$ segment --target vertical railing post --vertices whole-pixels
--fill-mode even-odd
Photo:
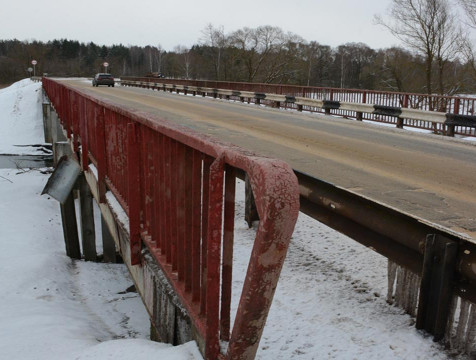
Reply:
[[[200,254],[201,246],[201,204],[202,182],[202,159],[201,155],[198,151],[194,150],[193,153],[192,178],[192,210],[193,214],[192,221],[192,293],[192,301],[199,301],[201,293],[200,293],[201,271],[200,273],[201,252]]]
[[[193,258],[192,254],[193,244],[192,242],[193,238],[193,196],[193,151],[190,147],[186,147],[185,151],[184,178],[185,182],[184,187],[184,208],[185,216],[184,229],[185,233],[184,244],[185,250],[183,255],[185,259],[185,289],[188,293],[192,291],[192,277],[193,271],[192,264]]]
[[[171,220],[170,224],[171,232],[171,262],[173,271],[178,271],[178,243],[179,225],[177,216],[178,196],[178,181],[179,183],[178,174],[178,166],[177,162],[178,154],[178,142],[172,139],[171,148],[171,189]]]
[[[366,91],[363,91],[362,94],[362,102],[364,105],[367,101],[367,95]],[[362,121],[363,117],[363,113],[361,112],[356,112],[356,120],[361,121]]]
[[[171,169],[171,150],[172,152],[171,139],[166,137],[165,139],[163,150],[165,156],[164,165],[165,187],[164,189],[165,193],[165,224],[167,224],[165,227],[165,248],[161,253],[165,254],[167,263],[170,263],[172,260],[172,232],[171,227],[172,209],[171,184],[172,180],[171,175],[172,170]]]
[[[89,166],[89,149],[88,134],[88,130],[89,112],[86,111],[85,99],[81,98],[79,102],[79,118],[80,128],[81,150],[81,164],[83,171],[87,170]]]
[[[185,279],[186,255],[185,238],[188,234],[185,233],[186,228],[185,199],[185,148],[183,144],[178,144],[176,162],[177,170],[177,202],[176,206],[177,220],[177,261],[178,277],[179,281],[184,281]]]
[[[220,324],[220,335],[222,341],[229,341],[230,331],[230,308],[232,292],[232,272],[233,256],[234,234],[234,225],[235,189],[236,180],[234,167],[226,166],[225,183],[225,194],[223,246],[222,275],[222,286]]]
[[[455,133],[455,125],[453,124],[449,124],[451,125],[446,125],[446,135],[452,137],[454,137]],[[453,110],[454,115],[455,114],[459,114],[460,110],[460,100],[459,98],[455,98]]]
[[[409,104],[409,95],[407,94],[404,95],[403,103],[402,107],[404,108],[408,108]]]
[[[166,254],[167,233],[166,228],[167,220],[166,213],[166,166],[165,162],[166,156],[165,140],[165,136],[161,135],[159,137],[159,144],[156,145],[159,147],[159,192],[160,196],[158,200],[159,202],[159,214],[160,236],[160,240],[159,244],[162,256]]]
[[[75,153],[78,153],[79,149],[80,124],[79,108],[78,101],[76,94],[71,94],[70,98],[72,102],[71,107],[71,118],[73,130],[72,136],[73,144],[73,148]]]
[[[202,195],[202,212],[201,235],[201,277],[200,314],[206,314],[207,284],[207,279],[207,238],[209,222],[209,206],[210,180],[210,167],[212,160],[208,157],[204,155],[203,163],[202,182],[203,180]]]
[[[106,152],[106,137],[105,126],[104,109],[95,104],[95,108],[96,140],[96,145],[97,153],[96,155],[98,175],[98,190],[100,203],[106,203],[106,184],[105,180],[107,171]]]
[[[206,346],[205,357],[208,359],[216,359],[219,353],[219,308],[220,286],[220,268],[221,246],[222,227],[223,203],[224,157],[220,155],[211,165],[209,179],[210,184],[209,201],[207,243],[207,275],[206,280],[207,284],[206,305],[206,316],[207,320],[206,333]]]
[[[139,164],[140,160],[139,143],[137,137],[137,125],[134,123],[127,123],[127,159],[128,181],[128,197],[130,230],[130,255],[131,265],[135,265],[140,264],[141,241],[140,236],[140,183]]]
[[[334,93],[333,89],[330,89],[329,100],[332,101],[333,101],[334,97]],[[331,109],[329,108],[325,108],[325,113],[326,115],[330,115],[331,113]]]

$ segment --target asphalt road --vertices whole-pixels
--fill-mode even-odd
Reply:
[[[468,235],[476,241],[476,142],[469,142],[440,136],[423,134],[328,116],[274,109],[223,100],[179,95],[136,88],[122,87],[109,88],[105,87],[93,88],[90,82],[80,81],[67,81],[71,85],[81,88],[91,93],[143,111],[152,112],[167,120],[172,121],[265,155],[285,160],[295,169],[361,194],[413,215]]]

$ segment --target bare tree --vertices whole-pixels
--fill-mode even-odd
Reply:
[[[165,52],[162,47],[161,44],[158,44],[157,47],[157,56],[156,61],[157,59],[157,65],[158,73],[161,74],[162,74],[163,69],[162,68],[163,56]]]
[[[472,0],[458,0],[459,5],[460,4],[464,11],[466,15],[469,22],[469,26],[476,28],[476,1]]]
[[[377,23],[384,26],[395,36],[410,47],[425,57],[426,89],[429,94],[433,93],[433,68],[436,60],[438,71],[438,90],[443,94],[443,71],[446,63],[454,58],[458,51],[458,38],[460,31],[455,24],[455,16],[450,12],[448,0],[392,0],[389,11],[388,18],[384,19],[380,16],[375,17]]]
[[[179,45],[174,48],[174,50],[177,54],[181,55],[183,61],[183,65],[184,75],[185,79],[190,79],[191,61],[191,56],[190,49],[182,45]]]
[[[285,75],[286,67],[292,60],[292,51],[301,44],[304,40],[300,37],[291,33],[284,33],[282,29],[278,27],[268,26],[261,26],[253,29],[246,27],[236,31],[230,36],[231,44],[239,50],[239,56],[242,60],[246,69],[247,80],[251,82],[255,80],[258,74],[261,74],[261,81],[267,82],[271,82]]]
[[[320,49],[319,45],[316,41],[312,41],[306,46],[306,50],[305,55],[308,64],[307,75],[307,86],[309,86],[310,85],[311,73],[313,65],[313,61],[318,57],[320,53]]]
[[[424,75],[421,70],[424,68],[424,60],[421,56],[417,56],[402,48],[395,47],[379,51],[378,65],[381,70],[381,72],[378,79],[381,87],[385,90],[404,92],[419,92],[421,84],[424,83]]]
[[[148,50],[149,64],[149,72],[152,73],[153,73],[153,53],[155,49],[151,46],[147,45],[149,46],[146,46],[146,50]]]
[[[222,55],[225,48],[227,44],[227,38],[225,35],[223,25],[215,28],[210,22],[202,31],[201,43],[210,47],[212,51],[213,56],[215,76],[216,80],[220,80],[220,68],[222,60]]]
[[[247,70],[248,81],[253,81],[258,73],[263,63],[274,50],[282,46],[285,43],[283,31],[278,27],[266,26],[261,26],[255,29],[246,27],[236,31],[232,35],[232,40],[235,46],[239,48]]]
[[[470,40],[469,36],[465,36],[461,41],[461,45],[463,56],[472,70],[473,77],[476,78],[476,57],[474,49],[474,43]],[[472,0],[458,0],[458,2],[462,8],[466,17],[466,21],[465,23],[469,28],[476,29],[476,1]]]

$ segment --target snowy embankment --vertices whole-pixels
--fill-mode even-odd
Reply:
[[[44,139],[42,117],[42,106],[41,83],[25,79],[14,84],[9,87],[0,90],[0,154],[11,154],[28,155],[45,154],[35,147],[31,147],[27,145],[44,144]]]
[[[138,294],[124,292],[132,284],[124,265],[90,263],[70,260],[65,254],[59,207],[56,201],[40,194],[48,176],[36,170],[2,169],[0,174],[0,284],[3,290],[0,294],[0,355],[6,359],[165,359],[201,359],[194,341],[176,348],[148,341],[149,321]],[[257,359],[445,359],[450,358],[431,338],[415,330],[413,320],[401,310],[390,306],[385,302],[386,282],[386,260],[348,238],[301,214],[292,241],[257,355]],[[256,229],[248,229],[244,219],[244,185],[239,181],[237,191],[232,315],[235,311]],[[24,83],[23,100],[35,98],[38,117],[28,120],[41,126],[41,98],[38,84]],[[18,124],[38,128],[23,119],[27,114],[24,110],[20,116],[0,121],[15,121],[18,126],[1,124],[1,128],[20,133],[25,131]],[[15,139],[16,144],[40,143],[43,135],[23,141],[20,136],[2,134],[2,150],[15,142],[3,143],[4,139]],[[13,104],[2,97],[16,92],[9,88],[0,93],[0,104]],[[12,108],[0,108],[1,114],[12,114]],[[16,107],[22,109],[21,100]]]
[[[177,348],[148,340],[150,325],[148,316],[138,294],[124,291],[133,284],[125,265],[93,263],[81,261],[72,261],[65,254],[60,212],[58,203],[47,196],[39,196],[50,174],[40,169],[0,169],[0,295],[0,359],[40,360],[127,359],[142,360],[159,359],[186,360],[202,358],[194,341]],[[0,91],[0,154],[35,154],[35,148],[14,146],[40,144],[44,142],[41,107],[42,99],[40,83],[24,80]],[[96,240],[101,243],[100,231]],[[96,224],[100,224],[100,218],[96,218]]]

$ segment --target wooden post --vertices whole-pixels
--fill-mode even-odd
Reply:
[[[362,121],[363,117],[363,113],[361,112],[356,112],[356,120],[361,121]],[[363,104],[367,103],[367,93],[364,91],[363,90],[362,97],[362,102]]]
[[[82,245],[84,256],[86,261],[97,261],[94,220],[93,199],[91,191],[83,173],[79,179],[80,201],[80,206],[81,218],[80,216]]]
[[[64,204],[60,204],[60,206],[66,251],[66,255],[74,259],[81,259],[81,254],[77,226],[73,192],[71,192]],[[56,165],[61,157],[64,155],[71,155],[72,151],[69,142],[56,142],[54,145],[54,160]]]
[[[116,249],[114,240],[111,234],[104,218],[102,214],[101,216],[101,227],[102,233],[103,255],[103,261],[109,263],[116,263]]]

